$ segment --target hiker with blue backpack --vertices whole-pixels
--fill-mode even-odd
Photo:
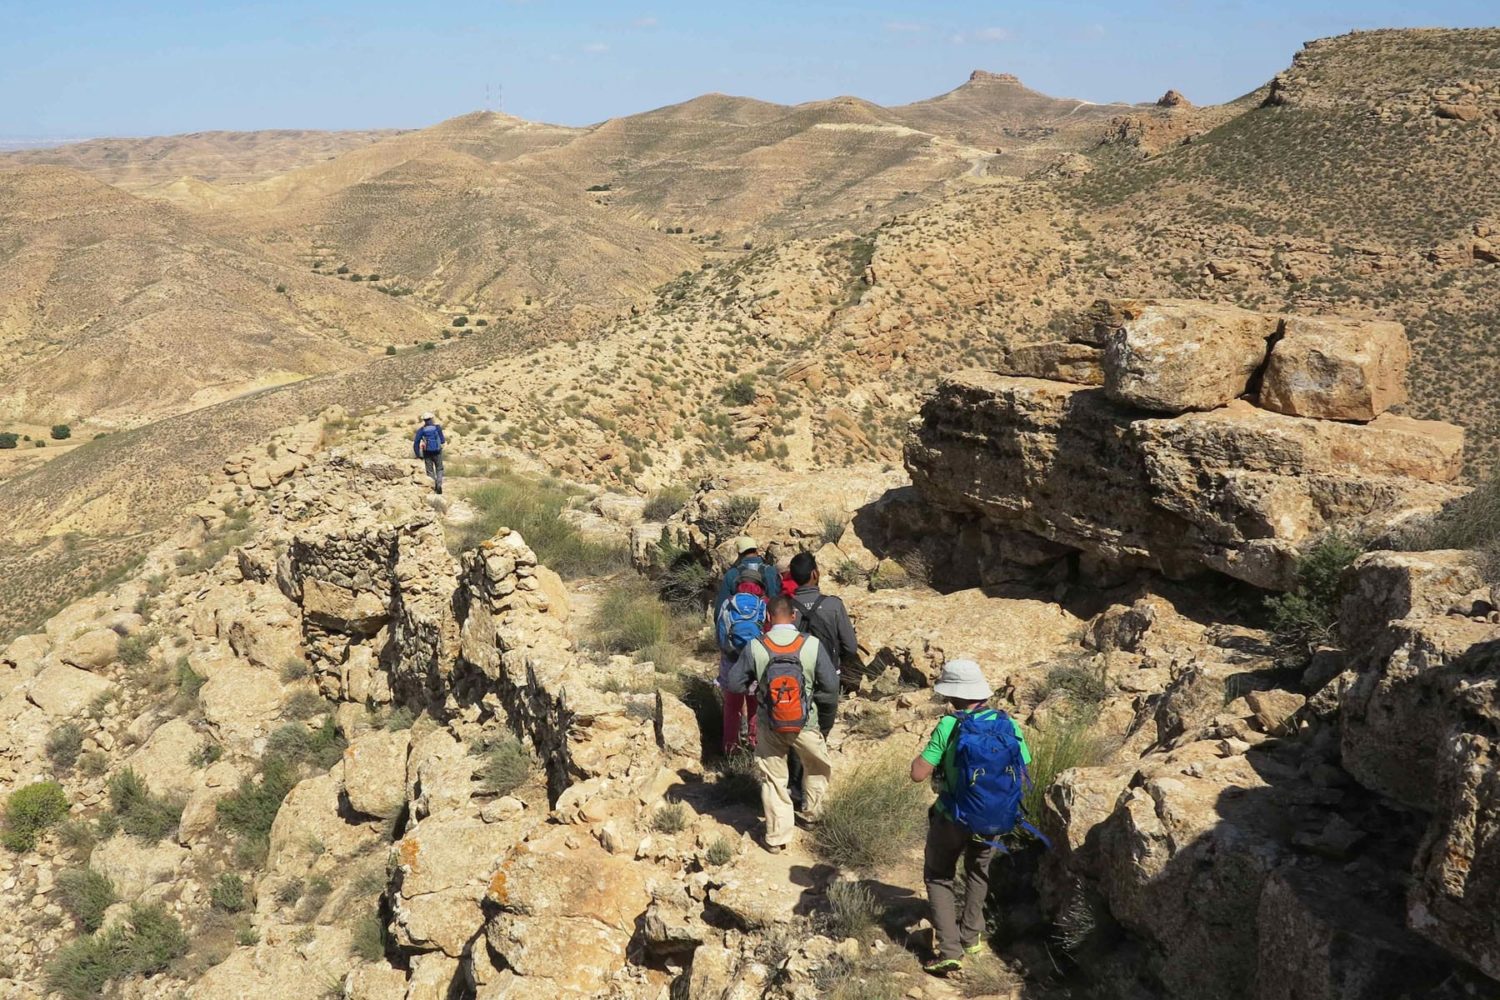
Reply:
[[[947,700],[952,711],[939,721],[923,751],[911,762],[910,777],[915,783],[934,779],[939,796],[931,808],[924,857],[924,876],[939,951],[923,969],[939,977],[961,969],[965,957],[980,953],[985,926],[983,909],[989,888],[989,868],[997,850],[1005,850],[999,839],[1020,827],[1032,829],[1020,815],[1031,755],[1018,722],[987,704],[994,694],[975,660],[957,659],[945,664],[933,691]],[[965,897],[962,915],[957,912],[955,878],[960,857],[965,865]]]
[[[820,713],[836,711],[839,692],[838,670],[816,637],[797,631],[797,611],[792,601],[782,594],[769,601],[769,627],[763,636],[749,640],[726,678],[726,691],[743,694],[755,690],[757,736],[754,753],[760,780],[765,829],[764,844],[771,853],[781,853],[795,836],[796,815],[788,787],[788,752],[795,753],[804,767],[805,818],[811,821],[818,817],[831,774],[831,764],[819,721]]]
[[[724,605],[737,591],[742,573],[748,568],[757,567],[761,575],[761,582],[765,596],[768,600],[781,595],[780,576],[774,564],[769,562],[762,556],[756,539],[741,535],[733,540],[737,559],[726,569],[713,605],[713,616],[717,619]]]
[[[716,637],[720,652],[719,683],[723,700],[723,712],[721,746],[726,756],[738,750],[743,742],[753,749],[757,738],[753,707],[753,692],[731,692],[728,687],[728,674],[750,641],[761,637],[767,622],[768,606],[765,596],[764,575],[760,565],[748,565],[740,569],[735,591],[721,607],[715,621]]]
[[[442,451],[447,441],[441,426],[437,423],[433,412],[424,412],[420,418],[422,422],[413,439],[413,454],[423,460],[426,473],[433,481],[435,493],[441,495],[443,491],[444,468]]]

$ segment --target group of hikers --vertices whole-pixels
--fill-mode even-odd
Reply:
[[[817,560],[811,552],[797,552],[783,571],[765,557],[755,539],[741,536],[734,541],[737,557],[724,574],[713,608],[720,658],[718,681],[723,700],[722,749],[726,755],[748,748],[760,779],[766,849],[779,854],[795,838],[797,822],[816,824],[832,773],[827,738],[834,724],[841,690],[857,686],[865,671],[848,611],[840,598],[820,592]],[[936,976],[961,970],[965,958],[980,952],[990,868],[1003,836],[1027,825],[1020,813],[1031,756],[1018,722],[988,705],[994,694],[977,661],[958,659],[946,663],[933,689],[950,706],[909,768],[912,782],[933,782],[938,794],[930,810],[923,868],[938,949],[923,968]],[[955,883],[959,860],[965,863],[962,913]]]
[[[816,824],[833,771],[826,739],[836,720],[841,690],[857,687],[865,672],[851,618],[841,598],[821,593],[819,567],[813,553],[797,552],[783,570],[765,557],[753,537],[735,539],[736,558],[724,574],[712,608],[720,654],[718,681],[723,701],[722,751],[727,755],[749,749],[760,779],[766,849],[779,854],[795,839],[797,821]],[[950,706],[909,768],[912,782],[933,782],[938,796],[930,809],[923,867],[938,951],[923,968],[936,976],[960,970],[966,957],[980,952],[990,866],[1004,836],[1026,825],[1019,811],[1031,757],[1019,723],[988,705],[994,694],[977,661],[959,658],[945,664],[933,691]],[[426,412],[411,444],[439,495],[443,490],[443,450],[447,440],[433,413]],[[962,913],[954,884],[960,859],[965,868]]]

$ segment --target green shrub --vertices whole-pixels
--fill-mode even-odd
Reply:
[[[1400,547],[1407,550],[1460,549],[1474,550],[1481,555],[1481,566],[1488,579],[1500,580],[1500,528],[1500,471],[1497,471],[1467,494],[1445,506],[1441,513],[1430,521],[1400,539]]]
[[[642,510],[643,519],[650,522],[664,521],[681,510],[689,498],[689,492],[685,487],[674,485],[659,489],[648,499]]]
[[[407,730],[411,728],[415,720],[415,716],[410,708],[404,705],[399,705],[390,709],[383,720],[383,729],[391,732]]]
[[[299,657],[292,657],[285,662],[280,671],[280,675],[283,682],[288,684],[305,678],[311,675],[311,667],[306,660]]]
[[[46,755],[59,770],[67,771],[72,769],[80,756],[84,735],[83,731],[77,724],[69,722],[53,728],[46,737],[45,748]]]
[[[71,436],[71,427],[65,423],[51,426],[50,435],[53,440],[68,440]]]
[[[830,511],[823,514],[821,520],[820,540],[825,544],[837,544],[842,538],[848,526],[843,512]]]
[[[347,746],[347,742],[338,732],[330,715],[314,730],[301,723],[288,723],[281,726],[267,738],[266,757],[280,757],[294,764],[307,764],[319,770],[326,770],[338,762]]]
[[[911,782],[906,761],[889,754],[861,762],[832,786],[825,800],[821,818],[814,831],[814,846],[825,859],[842,868],[866,871],[886,866],[904,855],[922,834],[929,797],[926,785]]]
[[[235,873],[225,872],[220,875],[210,890],[210,901],[213,908],[226,913],[237,913],[246,909],[250,903],[245,883],[242,877]]]
[[[269,755],[262,762],[260,782],[245,776],[237,790],[220,799],[216,806],[218,816],[227,828],[250,841],[262,841],[267,837],[282,802],[297,782],[296,766],[282,757]]]
[[[656,545],[656,561],[663,569],[656,586],[663,601],[677,608],[702,607],[713,586],[713,575],[710,569],[691,555],[686,549],[662,539]]]
[[[92,750],[82,753],[78,762],[78,768],[85,776],[98,777],[107,773],[109,766],[109,756],[101,750]]]
[[[134,770],[128,768],[109,779],[107,787],[111,810],[119,822],[120,828],[127,833],[149,841],[159,841],[176,827],[181,817],[182,804],[152,795],[144,782]]]
[[[17,448],[18,435],[12,432],[0,432],[0,450],[8,450]]]
[[[624,567],[628,561],[623,546],[602,543],[584,538],[573,525],[562,519],[561,514],[573,495],[553,480],[536,480],[501,470],[493,470],[490,482],[469,492],[466,497],[477,510],[475,519],[448,532],[449,545],[456,551],[466,550],[493,536],[501,526],[520,532],[541,562],[566,578],[602,574]]]
[[[148,631],[144,631],[132,636],[124,636],[119,639],[117,645],[117,656],[120,661],[129,666],[140,666],[148,662],[150,657],[150,650],[156,641],[156,635]]]
[[[1266,598],[1265,605],[1270,615],[1272,629],[1280,640],[1287,643],[1312,647],[1330,640],[1336,627],[1339,608],[1340,580],[1344,572],[1364,550],[1353,538],[1337,533],[1330,533],[1323,536],[1300,556],[1295,567],[1295,585],[1291,591]]]
[[[721,540],[737,534],[744,529],[752,517],[759,511],[761,502],[757,497],[740,494],[732,494],[719,502],[705,520],[705,527],[714,535]]]
[[[327,712],[331,706],[318,692],[304,689],[295,692],[283,703],[282,716],[290,719],[305,720]]]
[[[159,905],[135,904],[131,909],[128,919],[106,931],[79,938],[58,951],[47,965],[45,976],[47,988],[68,1000],[90,1000],[101,995],[109,982],[129,975],[149,975],[163,971],[173,960],[186,954],[190,943],[179,922]]]
[[[724,387],[721,393],[721,397],[726,406],[741,407],[749,405],[755,401],[756,395],[755,387],[751,379],[747,376],[743,376]]]
[[[859,881],[841,879],[830,884],[827,893],[829,908],[820,922],[826,934],[836,940],[852,938],[867,942],[876,931],[884,910],[867,884]]]
[[[387,345],[385,349],[385,356],[395,356],[397,353],[397,348],[392,345]]]
[[[1023,799],[1023,813],[1034,824],[1040,816],[1043,796],[1058,775],[1071,768],[1094,766],[1104,761],[1108,755],[1108,746],[1102,737],[1092,731],[1093,712],[1079,712],[1069,716],[1058,716],[1047,729],[1034,729],[1026,734],[1028,746],[1033,756],[1028,770],[1032,782]]]
[[[613,587],[604,594],[597,607],[591,622],[590,646],[610,652],[636,652],[658,643],[671,641],[671,616],[655,591],[645,581],[633,580]]]
[[[61,785],[54,781],[44,781],[27,785],[12,792],[6,802],[4,827],[0,839],[6,848],[18,854],[33,850],[40,834],[66,817],[69,807],[66,795]]]
[[[709,845],[705,853],[705,861],[711,866],[720,867],[731,862],[735,855],[735,848],[732,842],[725,837],[719,836]]]
[[[1110,691],[1102,664],[1098,669],[1085,663],[1070,663],[1052,667],[1046,675],[1043,697],[1055,690],[1063,691],[1076,705],[1083,706],[1096,705],[1104,701]]]
[[[532,758],[518,741],[511,737],[504,737],[488,747],[477,775],[483,788],[491,794],[506,795],[523,784],[531,774]]]
[[[656,809],[652,817],[652,829],[658,832],[666,834],[676,834],[686,829],[689,823],[689,817],[687,807],[682,803],[676,802],[662,805]]]
[[[382,960],[385,954],[385,926],[377,915],[367,915],[358,919],[352,928],[351,953],[363,961],[374,962]]]
[[[832,575],[834,580],[842,586],[850,586],[861,580],[865,574],[856,562],[846,558],[834,567]]]
[[[80,926],[89,934],[97,930],[102,924],[105,912],[116,900],[117,896],[113,885],[106,876],[87,868],[65,870],[59,874],[56,881],[57,899],[64,909],[77,920]]]
[[[98,838],[94,825],[85,819],[71,819],[61,823],[57,826],[55,835],[58,842],[65,850],[81,854],[90,850],[97,844]]]

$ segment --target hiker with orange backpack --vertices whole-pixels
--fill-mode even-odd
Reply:
[[[788,752],[794,752],[804,767],[805,814],[810,820],[818,816],[831,774],[831,764],[819,721],[819,714],[836,712],[839,693],[839,671],[816,637],[798,632],[796,625],[797,610],[790,598],[778,596],[769,601],[769,629],[761,637],[749,640],[726,678],[726,691],[743,694],[755,686],[757,696],[755,760],[760,777],[765,828],[764,841],[768,851],[781,852],[794,837],[796,815],[788,787]]]

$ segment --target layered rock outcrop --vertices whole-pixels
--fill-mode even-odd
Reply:
[[[1210,568],[1264,588],[1288,587],[1298,550],[1326,531],[1374,534],[1412,512],[1434,509],[1460,493],[1463,433],[1455,426],[1378,412],[1400,396],[1391,361],[1405,356],[1396,346],[1381,354],[1372,374],[1358,350],[1341,358],[1299,348],[1280,356],[1282,344],[1306,344],[1308,323],[1193,303],[1131,301],[1096,309],[1097,324],[1107,327],[1100,354],[1104,386],[968,370],[945,379],[927,399],[907,441],[907,466],[921,495],[936,506],[981,519],[990,528],[1018,530],[1110,562],[1149,567],[1175,576]],[[1292,416],[1257,407],[1246,395],[1269,362],[1295,407],[1348,416],[1354,394],[1372,415],[1366,423]]]

